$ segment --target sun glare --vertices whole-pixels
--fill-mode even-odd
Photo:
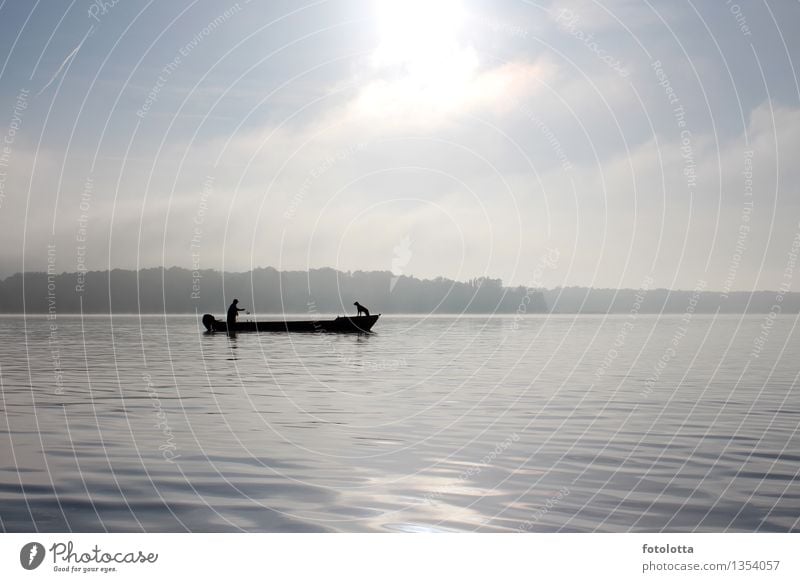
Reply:
[[[466,14],[459,0],[376,0],[376,20],[378,28],[378,44],[372,56],[372,64],[383,73],[389,74],[380,82],[373,83],[362,95],[360,106],[371,114],[383,115],[389,113],[439,114],[457,109],[470,94],[470,85],[475,79],[478,69],[478,60],[474,50],[463,41]]]
[[[425,84],[436,84],[448,82],[471,75],[478,66],[474,51],[459,43],[459,36],[466,16],[462,5],[456,0],[377,0],[377,15],[379,43],[373,56],[375,65],[380,67],[391,66],[401,66],[412,80]]]

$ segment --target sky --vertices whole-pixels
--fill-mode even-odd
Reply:
[[[240,271],[269,266],[288,271],[331,266],[344,271],[381,270],[424,278],[501,278],[507,285],[556,286],[703,288],[726,291],[760,289],[800,290],[797,256],[800,243],[800,86],[795,66],[800,60],[800,2],[737,1],[712,2],[459,0],[177,1],[113,0],[100,1],[6,0],[0,8],[0,276],[52,268],[55,272],[165,266]]]

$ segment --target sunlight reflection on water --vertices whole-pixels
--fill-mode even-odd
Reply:
[[[792,318],[779,317],[758,360],[747,358],[762,317],[697,317],[649,392],[643,389],[680,325],[679,318],[641,316],[609,364],[608,353],[625,318],[584,316],[529,317],[514,331],[512,317],[382,317],[371,336],[296,334],[241,334],[236,338],[203,334],[195,317],[59,317],[57,342],[51,342],[46,318],[0,318],[4,355],[1,368],[4,448],[0,470],[4,531],[87,531],[479,531],[796,530],[800,509],[798,427],[800,408],[796,391],[798,339]],[[63,394],[57,394],[56,374],[62,374]]]

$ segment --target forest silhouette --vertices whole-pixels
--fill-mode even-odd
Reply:
[[[354,313],[353,301],[358,300],[377,313],[442,314],[629,313],[633,308],[638,313],[685,313],[690,305],[694,313],[771,313],[776,305],[778,293],[774,291],[736,292],[728,293],[657,289],[646,290],[567,287],[548,289],[503,286],[502,280],[484,277],[461,282],[445,278],[419,279],[412,276],[395,277],[390,271],[364,271],[346,272],[325,268],[302,271],[279,271],[269,267],[241,273],[223,273],[213,270],[192,271],[184,268],[94,271],[82,274],[74,273],[49,274],[40,272],[13,275],[0,282],[0,313],[196,313],[224,313],[232,297],[239,297],[240,303],[255,313],[334,314]],[[800,293],[786,292],[780,299],[780,313],[800,313]]]

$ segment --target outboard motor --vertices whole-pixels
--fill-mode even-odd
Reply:
[[[202,323],[208,332],[213,332],[214,330],[215,317],[210,314],[205,314],[202,318]]]

